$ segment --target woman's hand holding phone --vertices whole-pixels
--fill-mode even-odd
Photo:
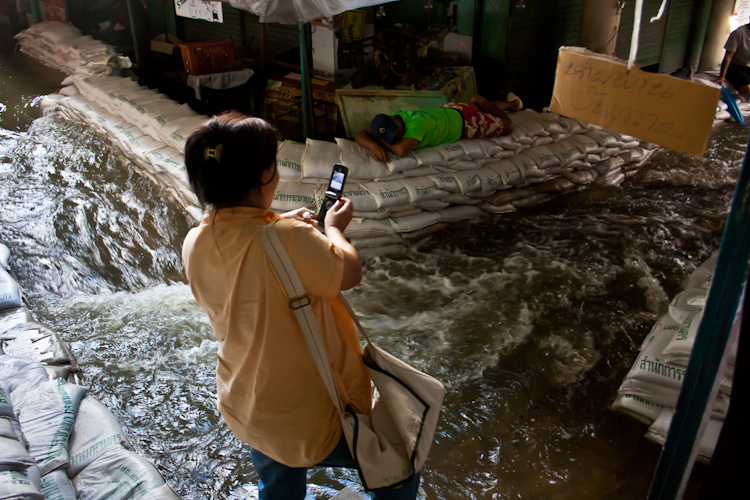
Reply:
[[[303,207],[298,209],[288,212],[281,214],[281,217],[287,219],[294,219],[303,222],[307,223],[313,226],[317,226],[318,222],[315,217],[315,213],[310,211],[308,208]]]
[[[352,201],[346,198],[339,198],[327,212],[325,218],[325,224],[326,230],[331,227],[335,228],[342,232],[344,231],[351,221],[353,214],[353,205]]]

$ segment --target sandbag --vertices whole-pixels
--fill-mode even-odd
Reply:
[[[369,192],[375,202],[378,209],[383,208],[387,208],[410,203],[410,199],[408,190],[402,181],[384,181],[382,182],[370,182],[362,183],[361,186]]]
[[[56,333],[41,323],[35,321],[31,321],[16,326],[0,335],[5,354],[42,363],[58,365],[65,365],[73,362],[73,358],[67,347]]]
[[[503,185],[512,186],[523,184],[524,182],[523,176],[520,168],[515,163],[508,160],[502,160],[486,165],[496,171],[499,175]]]
[[[698,443],[697,460],[705,464],[709,463],[712,457],[721,432],[723,421],[713,418],[709,418],[699,442]],[[661,412],[659,416],[649,428],[645,436],[648,439],[660,445],[664,445],[675,410],[672,408],[664,408]]]
[[[108,449],[93,461],[72,479],[81,500],[109,500],[113,498],[125,498],[133,500],[179,500],[178,496],[171,490],[157,470],[146,460],[121,446],[115,446]],[[106,481],[101,480],[106,477]]]
[[[121,445],[131,449],[130,444],[119,422],[104,404],[92,397],[87,395],[80,402],[76,418],[69,437],[69,464],[66,470],[68,477],[74,477],[109,448]]]
[[[514,131],[519,129],[524,135],[532,137],[539,136],[549,136],[550,134],[540,122],[530,117],[528,112],[520,111],[518,112],[509,113],[508,116],[513,123],[514,127]]]
[[[42,364],[38,362],[3,354],[0,354],[0,378],[3,382],[7,397],[18,387],[26,383],[47,380],[47,373]]]
[[[441,173],[443,174],[432,175],[428,176],[435,184],[439,189],[447,193],[461,193],[461,188],[456,177],[449,173]]]
[[[444,198],[448,193],[440,189],[432,177],[414,177],[399,181],[405,186],[408,192],[410,203],[417,204],[426,201],[440,199]]]
[[[355,211],[364,212],[373,212],[378,210],[378,207],[370,193],[359,184],[347,182],[341,196],[351,200]],[[327,185],[322,185],[321,183],[315,191],[316,199],[322,200]]]
[[[16,282],[5,269],[0,268],[0,311],[20,307],[23,305],[20,288]]]
[[[367,181],[375,179],[384,179],[392,177],[392,174],[385,163],[375,160],[372,156],[371,151],[350,140],[341,138],[336,138],[336,143],[338,146],[338,154],[340,163],[348,167],[349,171],[348,179],[358,181]],[[329,170],[327,178],[330,178],[333,163],[328,168]]]
[[[25,500],[44,500],[45,496],[41,493],[40,485],[32,481],[26,471],[12,470],[0,470],[0,499]]]
[[[301,175],[301,161],[305,148],[305,144],[289,140],[284,140],[279,143],[279,147],[277,151],[277,157],[276,159],[281,181],[290,182],[299,182]]]
[[[326,141],[315,140],[307,138],[306,145],[304,153],[302,157],[301,178],[301,182],[306,183],[327,183],[330,179],[333,165],[340,162],[339,157],[339,149],[337,144]]]
[[[423,212],[417,215],[396,218],[394,217],[389,217],[389,221],[394,231],[401,233],[419,230],[441,221],[442,217],[439,213],[431,212]]]
[[[533,159],[524,153],[520,153],[509,159],[513,163],[518,167],[524,180],[528,182],[532,179],[536,178],[540,178],[544,176],[544,172],[539,167]]]
[[[74,384],[68,384],[58,379],[54,381],[44,381],[28,382],[20,385],[11,392],[11,400],[16,418],[29,445],[29,454],[35,459],[42,475],[68,464],[68,438],[72,428],[79,402],[88,389]]]
[[[65,500],[77,500],[78,496],[76,490],[68,477],[63,470],[54,470],[41,477],[41,483],[40,488],[46,499]]]
[[[315,186],[308,184],[303,184],[292,182],[279,182],[277,189],[272,202],[272,208],[283,211],[289,211],[304,207],[313,211],[317,211],[315,196]]]
[[[612,405],[612,409],[628,415],[645,424],[649,425],[657,419],[664,406],[637,395],[618,391],[616,399]]]
[[[485,148],[492,149],[499,147],[491,141],[487,139],[481,140],[484,138],[472,139],[468,139],[464,138],[452,143],[460,147],[464,150],[464,155],[470,158],[475,159],[487,158],[490,155]]]
[[[561,161],[559,157],[547,146],[537,146],[528,149],[522,154],[529,156],[536,164],[539,168],[546,169],[550,167],[560,165]]]
[[[687,289],[675,296],[668,306],[668,311],[670,316],[676,323],[681,324],[685,321],[690,313],[704,308],[706,303],[707,290],[700,288]]]
[[[416,156],[411,151],[409,154],[403,157],[393,154],[390,155],[386,164],[387,168],[391,174],[394,174],[415,169],[419,167],[420,163]]]

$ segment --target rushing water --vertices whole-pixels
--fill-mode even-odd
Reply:
[[[717,125],[704,159],[661,151],[621,188],[603,188],[563,197],[536,209],[452,227],[412,248],[407,256],[373,258],[365,262],[363,283],[347,294],[379,345],[443,380],[448,390],[442,419],[424,476],[421,499],[645,499],[660,449],[642,437],[647,427],[608,408],[646,333],[681,288],[681,281],[717,248],[748,135],[738,124]],[[57,90],[63,74],[35,66],[30,58],[6,52],[0,55],[0,237],[12,249],[11,265],[37,316],[63,335],[83,368],[83,380],[122,422],[136,451],[150,459],[184,499],[257,498],[256,481],[248,450],[224,426],[214,404],[216,342],[206,316],[193,300],[180,263],[180,243],[192,224],[161,189],[136,173],[110,143],[82,125],[51,116],[38,118],[38,96]],[[328,498],[344,484],[360,489],[353,472],[322,468],[311,472],[310,491],[318,498]],[[698,464],[688,496],[694,495],[706,470]]]

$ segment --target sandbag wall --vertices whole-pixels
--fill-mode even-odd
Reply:
[[[667,314],[661,316],[643,342],[634,364],[622,383],[612,406],[614,410],[630,415],[649,426],[646,437],[660,445],[664,444],[675,408],[704,308],[716,259],[716,254],[695,270],[688,278],[685,290],[676,296],[670,303]],[[728,354],[727,369],[722,375],[718,395],[706,429],[699,443],[697,459],[705,463],[709,462],[713,454],[729,405],[742,309],[741,301],[727,346]]]
[[[120,424],[107,407],[88,394],[88,389],[79,384],[77,363],[68,347],[55,332],[35,320],[24,302],[21,290],[10,272],[8,247],[0,243],[0,498],[74,500],[78,498],[95,499],[125,498],[142,499],[178,499],[154,466],[134,452]]]
[[[30,55],[46,65],[68,74],[76,73],[92,75],[116,73],[120,68],[130,68],[132,64],[129,58],[120,55],[112,45],[106,44],[88,35],[83,36],[80,30],[71,24],[58,21],[42,21],[15,35],[21,51]]]

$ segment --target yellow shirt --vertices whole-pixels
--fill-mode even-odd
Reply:
[[[312,466],[327,457],[339,441],[342,432],[340,419],[320,376],[295,316],[289,307],[287,295],[260,241],[259,230],[266,224],[279,217],[272,212],[250,207],[233,207],[207,212],[201,224],[190,231],[184,241],[182,255],[185,271],[197,302],[208,313],[215,335],[219,342],[216,377],[219,410],[230,429],[240,439],[273,459],[290,467]],[[309,296],[325,342],[344,404],[351,404],[358,412],[369,413],[372,407],[370,381],[361,359],[362,351],[351,319],[337,297],[343,274],[343,253],[315,228],[298,221],[281,219],[275,226]]]

